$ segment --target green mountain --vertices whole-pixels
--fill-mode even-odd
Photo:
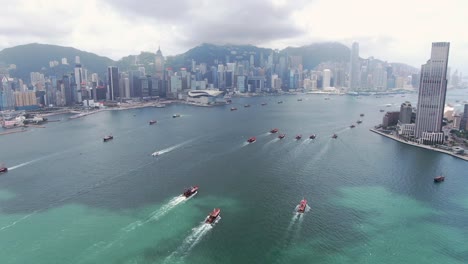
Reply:
[[[340,43],[332,42],[327,42],[323,43],[315,43],[310,45],[298,47],[288,47],[282,50],[281,53],[286,54],[290,56],[302,56],[303,67],[306,69],[312,69],[316,67],[320,63],[329,61],[336,62],[345,62],[349,61],[350,57],[350,49],[346,46]]]
[[[33,43],[4,49],[5,50],[0,51],[0,63],[7,64],[16,64],[16,70],[11,70],[10,74],[14,77],[29,81],[30,79],[30,72],[40,72],[49,75],[61,76],[65,73],[73,72],[75,56],[79,56],[83,67],[87,68],[90,72],[94,72],[102,76],[106,73],[107,66],[116,64],[115,62],[107,57],[99,56],[95,54],[83,51],[70,47],[66,47],[54,45]],[[70,65],[63,65],[61,64],[52,68],[49,67],[49,61],[57,60],[60,64],[62,58],[67,58],[68,64]]]

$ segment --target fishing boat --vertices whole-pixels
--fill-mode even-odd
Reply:
[[[220,216],[220,210],[219,208],[215,208],[207,217],[205,220],[205,223],[209,224],[213,224]]]

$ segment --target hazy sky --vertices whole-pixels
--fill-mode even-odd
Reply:
[[[160,43],[164,55],[176,55],[204,42],[215,43],[251,44],[273,48],[302,45],[324,41],[338,41],[350,46],[354,40],[360,43],[362,57],[373,56],[384,60],[407,63],[418,67],[427,60],[430,53],[431,41],[451,41],[450,65],[465,71],[468,76],[468,21],[468,0],[288,0],[170,0],[166,1],[152,0],[0,0],[2,11],[0,18],[0,49],[26,43],[36,42],[69,46],[117,59],[130,54],[137,54],[141,51],[155,51]]]

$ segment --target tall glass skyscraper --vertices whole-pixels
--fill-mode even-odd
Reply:
[[[433,144],[443,142],[442,123],[446,96],[447,84],[447,69],[450,43],[446,42],[437,42],[432,43],[431,58],[421,67],[420,84],[417,107],[416,124],[415,135],[423,144]]]
[[[350,79],[349,88],[354,91],[358,90],[360,86],[360,76],[361,78],[360,70],[361,64],[360,66],[359,53],[359,43],[355,42],[352,45],[350,60]]]

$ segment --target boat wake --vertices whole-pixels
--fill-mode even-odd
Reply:
[[[166,259],[164,263],[169,263],[173,261],[178,258],[183,258],[189,254],[189,253],[208,233],[221,218],[222,217],[218,217],[218,219],[212,224],[202,223],[197,227],[192,229],[192,233],[186,237],[181,245],[173,252]]]
[[[124,228],[123,227],[123,231],[128,232],[132,231],[141,226],[149,222],[156,221],[160,219],[160,218],[164,216],[179,205],[185,202],[195,196],[198,193],[194,193],[193,195],[188,198],[182,195],[173,198],[157,210],[152,212],[149,217],[145,220],[138,220],[130,224]]]
[[[151,154],[153,156],[160,156],[164,154],[168,153],[181,147],[193,141],[193,139],[191,140],[185,141],[181,143],[167,148],[162,150],[156,151]]]
[[[58,155],[65,153],[67,151],[61,151],[63,152],[58,152],[51,154],[38,158],[34,159],[30,161],[19,164],[8,168],[8,170],[13,170],[29,165],[45,159]]]
[[[14,226],[18,223],[23,221],[27,219],[38,212],[39,211],[35,211],[31,213],[22,217],[7,225],[2,227],[0,227],[0,232],[4,230]]]

